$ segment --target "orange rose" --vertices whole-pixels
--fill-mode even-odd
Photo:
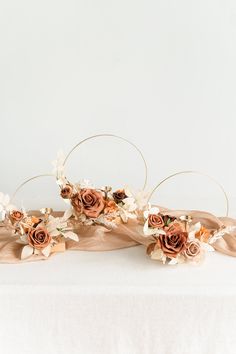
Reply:
[[[11,211],[10,215],[10,219],[12,223],[15,223],[20,221],[24,218],[24,214],[21,212],[17,210],[12,210],[14,211]]]
[[[164,226],[164,222],[161,216],[159,215],[154,214],[150,214],[148,217],[148,226],[154,228],[162,228]]]
[[[51,237],[48,233],[47,230],[42,227],[38,227],[35,229],[31,230],[28,234],[28,241],[31,246],[39,250],[43,249],[49,245],[51,241]]]
[[[71,199],[71,203],[77,213],[84,213],[87,217],[96,218],[100,215],[103,210],[105,206],[105,201],[101,192],[99,192],[93,189],[82,189],[79,193],[75,194]]]
[[[183,231],[179,228],[173,229],[172,227],[172,230],[171,230],[164,235],[159,235],[158,242],[160,247],[165,255],[170,258],[175,258],[178,254],[186,249],[186,244],[188,236],[188,233]]]

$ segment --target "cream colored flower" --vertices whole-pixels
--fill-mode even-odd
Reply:
[[[3,194],[1,191],[0,194],[0,211],[1,219],[4,220],[6,216],[7,213],[17,209],[14,205],[11,204],[10,197],[8,194]]]

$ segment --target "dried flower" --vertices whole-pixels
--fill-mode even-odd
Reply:
[[[41,250],[47,247],[50,243],[52,239],[51,237],[45,228],[39,226],[36,229],[32,229],[28,234],[28,241],[30,246],[39,250]]]
[[[24,218],[24,214],[20,211],[16,210],[14,210],[10,212],[9,217],[11,221],[13,224],[17,222],[19,222]]]
[[[165,234],[165,231],[163,230],[164,224],[164,222],[161,215],[159,213],[159,208],[155,207],[149,207],[149,209],[144,211],[143,215],[146,220],[144,224],[143,231],[145,236],[150,236],[154,235]]]
[[[188,243],[187,242],[186,249],[184,252],[184,254],[189,260],[193,260],[191,259],[195,258],[200,255],[201,251],[201,246],[199,241],[197,240],[193,241],[192,241]]]
[[[196,231],[195,237],[201,241],[202,242],[208,242],[211,236],[211,234],[209,230],[202,226],[201,227],[200,229],[197,233]]]
[[[159,215],[153,214],[149,214],[148,219],[148,226],[154,228],[162,228],[164,226],[164,222],[161,216]]]
[[[66,183],[65,188],[64,186],[61,190],[61,194],[60,192],[62,198],[65,199],[70,199],[73,195],[73,189],[71,185],[67,184]]]
[[[71,199],[71,203],[75,210],[75,212],[79,214],[84,213],[87,217],[96,218],[98,217],[103,210],[105,206],[105,201],[103,197],[102,193],[92,189],[82,189],[80,192],[75,194]]]
[[[109,201],[106,201],[104,210],[104,214],[110,214],[115,212],[115,210],[116,212],[118,208],[116,203],[112,200],[107,200]]]
[[[187,232],[182,231],[181,229],[176,227],[175,229],[173,228],[164,235],[159,235],[159,239],[158,240],[160,247],[165,255],[170,258],[178,257],[176,256],[181,252],[185,250],[188,236]]]
[[[126,198],[129,197],[126,194],[124,189],[120,189],[118,190],[113,193],[113,197],[116,203],[120,203],[121,202]]]

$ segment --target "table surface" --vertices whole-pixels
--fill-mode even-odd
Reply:
[[[69,352],[73,354],[154,354],[158,353],[179,354],[236,354],[235,330],[236,326],[236,259],[214,252],[208,254],[204,262],[197,266],[184,265],[171,266],[150,260],[145,254],[145,249],[142,245],[126,249],[104,252],[69,251],[55,256],[46,261],[17,264],[0,264],[0,342],[5,354],[42,354],[64,354]]]
[[[124,291],[140,290],[147,291],[187,292],[202,293],[206,291],[214,291],[233,294],[236,293],[236,258],[227,256],[216,252],[208,253],[205,258],[204,262],[199,265],[182,264],[177,266],[163,265],[157,261],[150,260],[145,254],[145,250],[143,246],[139,246],[120,250],[103,252],[70,251],[54,256],[50,259],[45,261],[34,262],[18,264],[0,264],[0,285],[2,289],[7,286],[9,291],[9,286],[31,286],[52,287],[79,286],[80,290],[87,289],[99,291],[105,289]]]

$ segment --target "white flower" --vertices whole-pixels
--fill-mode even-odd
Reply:
[[[143,213],[145,219],[148,219],[149,215],[154,215],[152,214],[157,215],[158,215],[160,211],[158,207],[151,207],[151,206],[149,203],[148,210],[145,210]]]
[[[62,150],[61,150],[57,153],[57,157],[56,159],[52,161],[53,169],[53,173],[57,179],[57,183],[60,185],[64,185],[66,182],[64,170],[65,170],[64,165],[65,158],[64,154]]]
[[[9,212],[15,209],[18,209],[15,206],[10,203],[10,196],[7,194],[3,194],[1,191],[0,194],[0,211],[1,219],[4,220],[6,216],[7,212]]]
[[[77,186],[81,189],[93,189],[95,188],[92,182],[88,179],[83,179],[80,181],[79,182]]]
[[[129,218],[132,219],[136,219],[137,217],[137,216],[134,212],[130,212],[130,211],[124,208],[124,206],[118,206],[118,211],[121,218],[124,223],[128,223],[127,222]]]
[[[127,185],[124,189],[124,191],[127,197],[133,198],[136,205],[136,209],[141,210],[143,210],[147,204],[148,200],[149,194],[148,192],[144,190],[140,190],[136,192],[131,190]],[[124,200],[123,201],[124,203]]]
[[[46,226],[48,232],[51,237],[56,237],[61,235],[65,238],[69,238],[75,241],[77,241],[79,240],[78,235],[73,232],[72,233],[72,229],[68,227],[68,225],[66,221],[67,220],[69,215],[68,212],[65,212],[64,216],[62,218],[56,217],[56,218],[50,215],[49,217],[49,221]]]
[[[119,214],[123,222],[125,223],[127,222],[129,218],[134,219],[138,218],[135,212],[137,209],[137,205],[135,199],[132,194],[128,187],[127,186],[124,190],[126,196],[127,196],[126,198],[122,200],[122,205],[121,202],[118,206]]]
[[[123,204],[123,209],[124,209],[129,212],[134,212],[137,208],[137,206],[134,198],[132,197],[128,197],[122,200]]]
[[[108,228],[109,228],[113,229],[117,227],[117,223],[116,225],[115,221],[107,219],[106,216],[101,214],[96,220],[96,222],[105,226]]]
[[[148,202],[148,200],[150,193],[144,190],[140,190],[135,193],[133,193],[133,198],[134,196],[137,207],[138,210],[143,210],[146,206]]]

